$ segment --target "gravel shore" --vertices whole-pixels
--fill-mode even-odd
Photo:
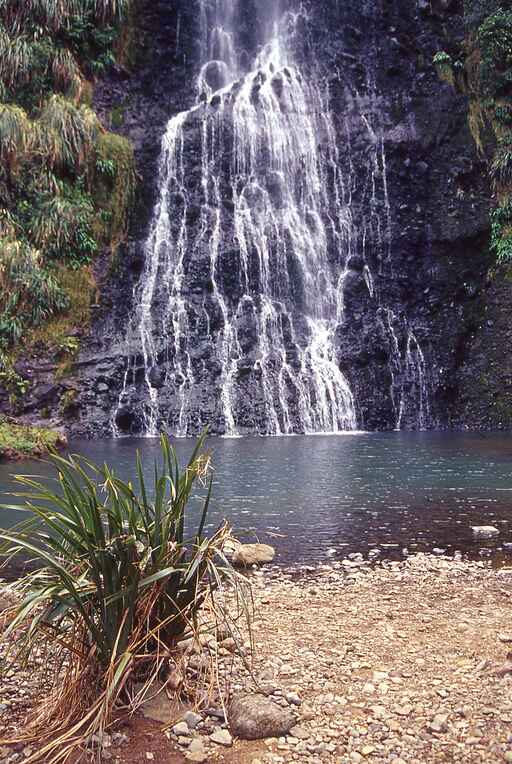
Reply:
[[[293,716],[293,726],[284,736],[251,741],[238,740],[232,728],[230,733],[219,709],[175,721],[182,725],[164,736],[157,721],[138,720],[105,745],[104,760],[126,763],[153,761],[169,764],[185,761],[249,764],[285,764],[292,762],[351,764],[361,762],[512,762],[512,664],[507,657],[512,648],[512,569],[495,570],[487,563],[416,554],[407,561],[373,564],[357,559],[289,572],[269,567],[253,573],[256,619],[254,623],[255,653],[251,677],[228,640],[220,644],[220,672],[235,700],[247,695],[272,702],[274,709]],[[34,671],[1,676],[0,685],[0,721],[6,729],[20,725],[27,709],[42,696]],[[0,750],[0,763],[23,761],[24,750]],[[255,695],[254,677],[260,694]]]

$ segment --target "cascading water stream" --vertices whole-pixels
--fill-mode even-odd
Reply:
[[[153,435],[165,425],[184,436],[200,426],[200,412],[194,409],[195,374],[191,358],[191,321],[205,322],[205,332],[218,360],[218,417],[226,434],[237,434],[238,385],[241,362],[250,358],[253,377],[262,393],[262,411],[252,413],[261,431],[270,434],[348,430],[356,427],[353,397],[337,362],[334,342],[337,323],[341,320],[343,277],[336,278],[328,255],[331,241],[347,250],[351,236],[351,219],[344,206],[340,177],[334,177],[334,210],[327,196],[330,187],[324,163],[337,170],[337,151],[332,124],[319,89],[305,82],[286,44],[297,18],[289,14],[275,20],[273,34],[257,56],[251,71],[240,79],[234,24],[238,0],[202,3],[203,61],[198,83],[200,105],[170,120],[163,140],[159,174],[159,196],[145,249],[145,268],[136,297],[137,309],[130,340],[142,350],[144,383],[147,393],[144,405],[144,431]],[[201,223],[199,236],[192,242],[189,235],[190,203],[189,178],[192,169],[187,159],[188,129],[198,125],[201,138]],[[208,307],[204,301],[201,314],[187,302],[186,267],[192,250],[206,252],[209,260]],[[238,282],[236,301],[225,291],[220,259],[227,240],[237,247],[236,277]],[[140,358],[132,355],[117,409],[123,406],[141,377]],[[161,390],[171,388],[175,391],[173,412],[162,406]],[[320,155],[317,137],[322,129],[327,133],[327,159]],[[247,330],[253,335],[252,347],[247,348]],[[232,158],[227,169],[222,158],[231,153]],[[230,199],[226,205],[226,184]]]
[[[134,296],[135,310],[126,338],[128,364],[112,427],[117,435],[120,413],[135,402],[140,413],[138,430],[153,436],[164,428],[179,436],[192,435],[210,423],[215,431],[231,435],[253,432],[271,435],[355,430],[357,426],[353,394],[339,364],[336,335],[345,318],[344,290],[351,260],[366,238],[354,225],[352,206],[353,177],[345,178],[328,93],[314,78],[306,78],[298,67],[293,45],[302,14],[280,13],[272,2],[268,29],[250,66],[244,65],[238,25],[243,0],[201,0],[201,63],[196,106],[170,120],[162,141],[158,183],[158,196],[145,246],[145,267]],[[375,224],[389,263],[391,223],[383,143],[363,115],[373,145],[369,220]],[[421,349],[412,332],[400,368],[401,379],[426,370]],[[427,414],[426,388],[423,377],[418,393],[421,427]],[[377,213],[377,172],[383,176],[384,220]],[[377,299],[373,275],[365,260],[363,276],[372,299]],[[399,409],[407,397],[402,389]]]

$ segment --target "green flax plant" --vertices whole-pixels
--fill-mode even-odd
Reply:
[[[151,490],[146,481],[139,455],[136,462],[137,487],[118,478],[107,465],[101,467],[79,456],[51,456],[58,484],[55,489],[29,476],[17,477],[24,490],[14,495],[23,499],[30,517],[14,531],[0,534],[7,558],[20,553],[35,560],[35,568],[16,587],[24,596],[3,634],[6,639],[21,633],[24,641],[18,646],[16,659],[36,649],[50,649],[64,657],[58,684],[48,702],[31,720],[23,740],[39,740],[38,752],[27,761],[63,762],[86,738],[107,728],[121,710],[134,711],[134,698],[143,699],[140,682],[149,690],[157,678],[178,665],[179,642],[197,633],[198,623],[213,623],[227,616],[223,605],[216,606],[218,589],[233,586],[238,594],[246,580],[232,569],[222,551],[230,530],[224,525],[207,537],[204,533],[211,493],[210,457],[204,450],[204,435],[199,441],[185,469],[179,468],[177,456],[166,436],[161,437],[162,464],[155,464]],[[205,487],[201,511],[192,531],[187,520],[194,489],[199,482]],[[249,614],[245,593],[238,601],[236,620]]]

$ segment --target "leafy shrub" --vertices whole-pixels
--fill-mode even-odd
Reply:
[[[13,453],[28,456],[32,456],[41,455],[57,447],[62,441],[62,436],[57,432],[45,428],[26,426],[0,416],[0,459]]]
[[[127,226],[129,213],[134,199],[136,183],[135,164],[132,144],[123,137],[108,132],[100,136],[96,144],[96,170],[97,176],[94,186],[94,195],[97,205],[107,213],[108,218],[104,218],[106,237],[111,243],[114,250],[118,242],[123,239]]]
[[[505,262],[512,259],[512,217],[511,213],[512,169],[512,104],[511,96],[512,74],[512,10],[505,9],[504,4],[494,0],[465,0],[464,9],[470,32],[466,41],[466,80],[470,97],[470,127],[480,151],[484,155],[483,134],[487,127],[492,128],[496,142],[486,141],[492,147],[493,155],[489,165],[489,173],[500,204],[491,214],[491,248],[496,254],[498,262]],[[479,24],[475,31],[475,18]]]
[[[512,142],[508,139],[500,141],[494,155],[490,170],[495,187],[506,187],[512,184]]]
[[[4,389],[8,391],[12,405],[21,397],[25,394],[29,386],[29,382],[20,375],[15,369],[10,356],[5,349],[5,338],[0,341],[0,383]]]
[[[114,159],[105,159],[98,157],[96,161],[96,169],[99,174],[103,175],[108,178],[114,179],[116,175],[116,167]]]
[[[481,53],[481,80],[485,95],[496,97],[511,80],[512,74],[512,11],[507,11],[503,9],[499,9],[484,20],[478,31],[478,43]]]
[[[512,125],[512,105],[508,104],[503,104],[495,107],[494,112],[495,119],[500,123],[504,125],[508,126]]]
[[[64,259],[73,267],[78,267],[82,264],[88,262],[98,249],[98,245],[92,234],[92,225],[95,211],[91,197],[79,187],[72,187],[66,184],[62,184],[60,194],[40,198],[36,208],[31,211],[30,222],[31,236],[36,246],[44,249],[48,256]]]
[[[83,167],[101,130],[96,114],[87,106],[83,105],[79,107],[65,97],[54,94],[46,103],[37,122],[37,148],[49,166],[54,167],[66,167],[73,170],[78,171]]]
[[[40,253],[21,242],[0,240],[0,342],[4,347],[17,343],[26,328],[39,325],[55,313],[65,309],[68,304],[67,298],[50,272],[42,266]]]
[[[491,248],[496,254],[499,263],[512,262],[512,202],[507,203],[498,207],[491,212]]]
[[[34,49],[32,44],[27,38],[18,36],[14,38],[10,37],[5,28],[0,26],[0,76],[5,86],[9,89],[18,84],[24,84],[29,81],[34,61]]]
[[[152,489],[147,486],[139,456],[135,466],[138,488],[117,478],[108,466],[100,467],[80,457],[51,457],[60,493],[30,477],[17,477],[24,490],[14,495],[24,500],[31,518],[15,532],[2,533],[8,555],[24,553],[38,560],[40,567],[15,587],[26,594],[5,635],[22,630],[26,652],[49,644],[60,647],[65,658],[63,676],[57,677],[55,693],[33,717],[26,737],[38,740],[39,755],[65,757],[84,737],[106,728],[120,699],[129,713],[147,690],[132,691],[138,681],[148,687],[164,665],[177,665],[177,643],[193,631],[200,611],[206,601],[214,608],[216,589],[226,582],[237,586],[240,580],[225,560],[222,549],[228,532],[224,526],[207,538],[204,534],[212,483],[211,479],[194,529],[189,528],[190,502],[195,485],[208,479],[210,462],[201,438],[186,468],[182,471],[166,436],[161,439],[162,465],[155,465]]]
[[[11,175],[12,175],[22,160],[25,159],[31,147],[33,138],[33,131],[32,124],[23,109],[17,106],[0,104],[0,159]]]
[[[18,33],[36,28],[42,28],[47,32],[64,34],[72,32],[75,26],[81,23],[90,21],[102,26],[120,22],[129,10],[132,0],[25,0],[21,3],[17,0],[2,0],[0,7],[0,12],[7,27],[13,33]]]
[[[37,258],[23,260],[31,275],[27,288],[23,293],[21,276],[7,279],[5,286],[13,292],[3,296],[2,336],[9,336],[9,344],[28,340],[25,330],[33,326],[19,306],[26,305],[24,294],[31,290],[40,293],[53,287],[55,296],[67,277],[54,261],[59,260],[76,270],[86,265],[102,246],[115,248],[124,235],[135,182],[133,151],[128,141],[117,136],[109,140],[94,111],[85,101],[92,102],[92,83],[88,79],[100,74],[113,63],[115,49],[131,6],[131,0],[0,0],[0,180],[4,210],[10,215],[8,231],[3,224],[7,218],[0,219],[0,240],[9,248],[16,241],[23,252],[38,251]],[[58,328],[58,336],[70,334],[71,326]],[[56,306],[47,311],[48,317],[55,316],[60,310]],[[1,274],[11,273],[3,261]],[[70,310],[70,322],[77,311]]]
[[[56,50],[52,60],[51,68],[54,86],[71,98],[76,100],[80,97],[82,86],[82,78],[79,66],[75,58],[70,50],[66,48],[60,48]]]
[[[433,62],[437,70],[439,77],[454,86],[453,62],[451,56],[444,51],[439,51],[434,57]]]

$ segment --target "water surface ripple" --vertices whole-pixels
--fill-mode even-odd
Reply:
[[[509,434],[397,433],[277,438],[210,439],[215,474],[210,526],[216,526],[224,517],[231,522],[240,538],[270,542],[277,548],[279,561],[286,564],[312,563],[380,547],[388,557],[400,555],[404,546],[411,552],[438,548],[478,555],[481,549],[499,550],[512,542],[512,476],[511,472],[512,438]],[[158,453],[158,439],[122,439],[114,441],[73,442],[70,449],[100,462],[109,462],[123,479],[133,478],[135,450],[140,449],[149,476]],[[0,491],[5,492],[13,489],[12,473],[49,474],[43,463],[0,464]],[[492,543],[473,540],[471,525],[493,524],[502,532]],[[193,446],[193,440],[177,440],[176,445],[181,461],[185,461]],[[3,510],[2,524],[7,527],[20,518],[16,512]]]

